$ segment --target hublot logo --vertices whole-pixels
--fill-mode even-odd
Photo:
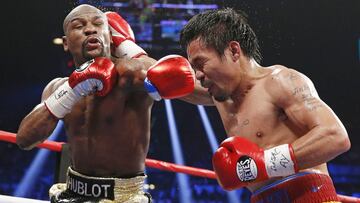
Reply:
[[[74,175],[70,173],[69,175],[68,173],[67,185],[67,189],[75,193],[83,196],[90,197],[103,198],[114,199],[114,184],[115,184],[114,180],[103,180],[99,179],[97,180],[84,178]]]

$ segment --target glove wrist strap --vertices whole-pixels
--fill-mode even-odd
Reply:
[[[68,82],[66,82],[63,84],[54,91],[44,102],[48,110],[56,117],[60,119],[70,112],[73,106],[76,102],[80,100],[81,96],[75,93],[75,91],[70,87]]]
[[[162,99],[162,98],[159,93],[156,87],[152,84],[148,78],[145,78],[144,82],[144,86],[145,88],[148,92],[148,93],[154,100],[159,101]]]
[[[283,144],[270,149],[264,151],[264,155],[266,171],[269,177],[282,177],[294,174],[296,172],[295,167],[295,160],[291,145],[287,144]]]
[[[130,40],[125,40],[116,48],[115,52],[115,56],[122,58],[136,58],[142,55],[147,55],[147,54],[142,48],[132,41]]]

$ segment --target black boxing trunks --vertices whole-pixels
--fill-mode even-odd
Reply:
[[[52,203],[90,203],[104,203],[147,203],[151,202],[151,195],[143,191],[144,181],[147,175],[141,175],[130,178],[108,178],[88,176],[79,173],[70,168],[69,166],[67,174],[67,182],[53,185],[50,189],[49,192],[50,199]]]
[[[339,202],[339,200],[331,178],[328,175],[315,173],[302,172],[287,177],[265,186],[261,188],[253,193],[251,199],[251,203],[274,203],[272,202],[281,203],[311,203],[334,202]]]

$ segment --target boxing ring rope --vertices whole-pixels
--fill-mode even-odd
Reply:
[[[213,171],[191,167],[179,165],[167,162],[150,159],[147,158],[145,163],[147,167],[154,168],[161,170],[165,170],[166,171],[183,173],[191,175],[196,176],[213,179],[216,179],[215,173]],[[42,143],[36,146],[39,148],[43,148],[48,149],[52,151],[59,152],[61,152],[62,148],[62,145],[66,143],[62,142],[49,141],[47,140]],[[16,134],[3,131],[0,130],[0,140],[3,141],[12,143],[16,143]]]
[[[190,175],[201,177],[205,178],[216,179],[216,176],[214,172],[210,170],[192,167],[180,165],[172,163],[147,158],[144,164],[148,167],[157,169],[167,171],[178,173],[184,173]],[[61,152],[64,142],[49,141],[47,140],[37,145],[38,148],[42,148],[57,152]],[[12,143],[16,143],[16,134],[0,130],[0,141],[3,141]],[[353,197],[341,195],[337,195],[339,196],[341,202],[346,203],[360,203],[360,198]]]

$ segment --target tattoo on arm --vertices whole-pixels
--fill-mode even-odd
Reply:
[[[318,100],[320,99],[314,96],[314,92],[311,89],[307,84],[306,84],[299,87],[295,87],[293,90],[292,94],[293,96],[298,98],[301,102],[303,102],[307,110],[311,111],[315,111],[316,109],[321,108],[323,107],[322,103]]]
[[[300,87],[295,87],[293,90],[293,91],[292,95],[295,96],[299,94],[309,92],[309,94],[311,94],[310,91],[310,87],[309,89],[308,85],[304,85]]]
[[[319,99],[314,97],[310,94],[303,94],[302,97],[306,107],[309,111],[314,111],[319,108],[322,108],[323,107],[322,103],[318,100]]]

